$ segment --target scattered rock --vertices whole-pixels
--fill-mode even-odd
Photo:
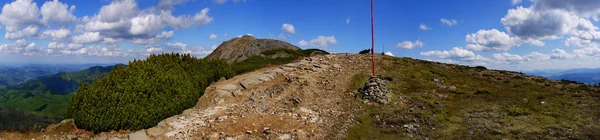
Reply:
[[[333,64],[333,68],[341,68],[342,66],[338,64]]]
[[[263,134],[268,135],[272,133],[272,130],[268,128],[266,128],[263,132]]]
[[[146,134],[145,131],[137,131],[137,132],[130,134],[129,135],[129,140],[147,140]]]
[[[300,104],[301,101],[302,100],[297,97],[295,97],[289,100],[293,102],[292,103],[296,105],[299,104]]]

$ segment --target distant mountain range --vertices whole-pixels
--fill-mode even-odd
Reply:
[[[91,83],[94,77],[102,76],[106,74],[116,67],[123,64],[118,65],[110,66],[101,67],[103,66],[96,66],[88,68],[84,70],[72,72],[60,72],[56,74],[38,77],[34,80],[27,81],[18,85],[10,86],[0,90],[0,108],[10,108],[42,116],[55,117],[62,117],[72,93],[77,90],[80,82],[86,82]]]
[[[27,64],[29,65],[12,66],[4,65],[0,65],[0,88],[16,85],[23,83],[27,81],[33,80],[41,76],[45,76],[55,74],[61,72],[69,72],[78,71],[94,66],[109,66],[109,64],[61,64],[57,65],[43,64]],[[115,64],[110,64],[113,65]]]
[[[561,79],[575,81],[586,84],[591,85],[600,83],[600,68],[590,69],[592,68],[583,68],[579,69],[559,70],[536,70],[528,72],[523,72],[530,75],[540,76],[548,78],[554,80],[563,80]]]

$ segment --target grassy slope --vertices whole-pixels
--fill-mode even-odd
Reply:
[[[542,139],[553,137],[584,139],[600,139],[600,90],[578,84],[562,83],[538,77],[527,76],[520,73],[501,71],[494,71],[462,66],[436,63],[405,58],[397,58],[387,57],[378,64],[378,75],[394,79],[387,85],[394,95],[393,104],[384,106],[364,105],[364,110],[358,114],[360,123],[353,127],[349,132],[348,139],[396,139],[400,137],[409,138],[410,134],[403,128],[404,124],[418,125],[418,132],[411,135],[415,136],[419,135],[435,139],[460,139],[464,138],[479,139],[496,139],[507,138]],[[443,86],[457,85],[455,90],[449,90],[438,87],[433,78],[444,80]],[[366,82],[365,74],[355,77],[354,83],[362,83]],[[358,87],[349,87],[353,90]],[[415,110],[409,113],[410,108]],[[485,92],[489,94],[476,94]]]

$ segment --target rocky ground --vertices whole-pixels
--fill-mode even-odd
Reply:
[[[368,71],[370,67],[370,55],[354,55],[338,54],[311,57],[292,63],[279,66],[274,66],[243,74],[227,80],[223,79],[213,84],[207,88],[205,95],[200,98],[196,106],[185,111],[179,115],[173,116],[162,121],[155,127],[134,132],[110,132],[95,134],[73,128],[61,128],[64,130],[47,130],[39,133],[23,134],[5,133],[0,135],[0,140],[11,139],[96,139],[100,140],[113,139],[221,139],[339,139],[345,138],[348,128],[355,124],[354,112],[359,110],[361,102],[356,100],[355,92],[347,91],[352,77],[357,73]]]

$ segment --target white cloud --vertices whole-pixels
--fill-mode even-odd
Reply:
[[[51,40],[58,41],[66,39],[71,35],[71,33],[68,29],[64,29],[65,28],[61,29],[51,30],[46,30],[42,32],[41,31],[40,38],[47,38]]]
[[[99,32],[84,32],[86,33],[76,36],[72,37],[72,42],[76,43],[81,44],[91,43],[99,41],[102,39],[100,36]]]
[[[215,34],[210,34],[208,38],[211,40],[217,39],[219,37]]]
[[[511,4],[514,5],[516,5],[522,2],[522,0],[511,0]]]
[[[334,36],[318,36],[317,38],[312,40],[308,42],[304,40],[301,40],[298,44],[301,46],[306,46],[323,47],[327,47],[334,44],[337,44],[337,41]]]
[[[562,10],[574,13],[578,16],[586,18],[594,18],[596,21],[600,15],[600,1],[594,0],[532,0],[537,11],[543,11]]]
[[[533,52],[525,56],[527,59],[534,60],[546,60],[550,59],[550,56],[549,55],[537,52]]]
[[[491,29],[493,30],[480,30],[477,32],[472,34],[468,34],[466,37],[466,41],[474,44],[471,44],[467,45],[467,49],[471,50],[480,51],[497,51],[501,50],[504,51],[508,50],[512,47],[520,45],[518,39],[511,37],[507,34],[503,32],[501,32],[495,29]]]
[[[176,43],[168,43],[164,44],[165,48],[167,48],[169,50],[185,50],[188,45],[183,43],[178,42]]]
[[[426,25],[422,23],[421,23],[419,27],[421,30],[430,30],[433,28],[431,28]]]
[[[573,54],[578,57],[590,56],[593,57],[600,57],[600,48],[598,47],[588,47],[584,48],[576,49],[573,50]]]
[[[173,36],[174,32],[172,31],[164,31],[159,34],[155,35],[154,37],[148,38],[141,38],[133,39],[132,42],[133,44],[140,45],[144,45],[155,44],[161,41],[167,40],[171,38]]]
[[[167,10],[171,10],[174,9],[174,5],[182,4],[188,1],[189,0],[160,0],[158,4],[158,8]]]
[[[301,46],[307,46],[308,44],[308,42],[302,39],[302,40],[299,41],[298,45]]]
[[[559,49],[553,49],[552,51],[551,58],[554,59],[566,59],[574,57],[572,55],[567,53],[565,50]]]
[[[214,3],[219,4],[223,4],[228,1],[226,0],[213,0]]]
[[[425,56],[432,56],[437,57],[443,59],[448,59],[454,61],[469,62],[480,63],[484,64],[492,61],[488,58],[484,57],[480,55],[477,55],[471,51],[464,49],[456,47],[455,46],[452,50],[448,51],[435,51],[421,52],[420,55]]]
[[[284,23],[281,28],[282,30],[286,32],[291,34],[295,34],[296,33],[295,28],[292,24]]]
[[[347,18],[346,20],[346,24],[350,24],[350,18]]]
[[[279,40],[285,40],[288,38],[282,33],[280,33],[278,37]]]
[[[528,61],[529,59],[527,57],[523,57],[519,55],[515,54],[512,54],[504,52],[503,53],[499,53],[493,54],[493,57],[497,60],[502,61],[515,62],[520,63],[524,61]]]
[[[449,26],[453,26],[457,24],[458,23],[457,20],[453,19],[449,19],[441,18],[440,21],[441,22],[444,24],[448,25]]]
[[[22,39],[26,37],[36,35],[39,28],[37,27],[39,26],[34,26],[30,25],[23,29],[18,31],[7,31],[5,34],[5,39],[12,39],[10,40]]]
[[[17,0],[10,3],[4,5],[0,14],[0,23],[6,26],[7,31],[14,31],[18,30],[23,27],[30,25],[40,25],[41,23],[39,18],[40,12],[38,8],[36,3],[29,0]]]
[[[390,51],[386,52],[383,54],[389,56],[395,56],[391,53],[393,52],[388,52]]]
[[[416,47],[423,47],[424,45],[423,41],[417,40],[414,42],[408,41],[404,41],[397,44],[396,47],[403,49],[412,49]]]
[[[40,10],[41,10],[41,15],[43,16],[42,21],[42,22],[46,23],[51,22],[55,24],[64,26],[69,24],[72,22],[77,20],[77,18],[73,15],[73,11],[77,8],[73,5],[69,7],[67,4],[62,3],[57,0],[53,0],[55,1],[48,1],[43,4]]]
[[[535,39],[554,38],[558,36],[579,31],[589,31],[597,29],[589,20],[579,17],[571,13],[564,11],[558,10],[542,11],[544,12],[535,11],[533,7],[525,8],[520,6],[515,9],[510,9],[507,14],[501,20],[502,24],[504,25],[508,32],[513,34],[520,38],[527,39]]]
[[[151,53],[157,53],[162,52],[162,48],[152,47],[150,49],[149,47],[146,51],[146,52]]]

